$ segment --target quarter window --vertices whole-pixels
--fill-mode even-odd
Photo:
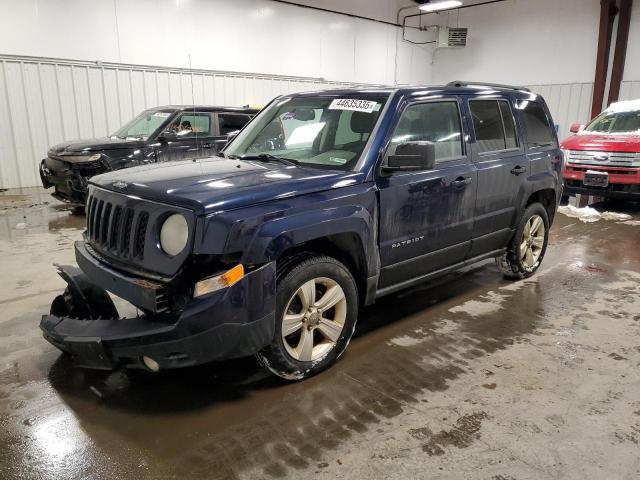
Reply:
[[[389,151],[393,155],[397,146],[402,143],[418,141],[429,141],[434,143],[436,161],[443,161],[463,156],[462,141],[462,132],[457,101],[443,101],[441,102],[430,102],[412,105],[406,108],[394,132]]]
[[[491,152],[517,148],[517,143],[516,132],[512,114],[509,105],[506,101],[490,100],[471,100],[469,104],[473,122],[477,146],[479,153]]]
[[[522,112],[522,116],[527,134],[527,144],[531,146],[541,146],[552,145],[555,143],[553,131],[546,114],[540,103],[529,101],[522,101],[519,106]]]
[[[250,116],[241,114],[218,113],[218,119],[219,131],[221,135],[226,135],[230,133],[235,132],[241,129],[250,120]]]

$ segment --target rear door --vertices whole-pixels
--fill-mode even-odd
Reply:
[[[219,112],[215,114],[215,129],[214,133],[211,137],[202,139],[202,147],[206,154],[207,150],[211,154],[221,151],[229,140],[235,135],[251,120],[251,116],[243,113],[237,113]]]
[[[515,226],[519,207],[526,192],[526,180],[529,174],[529,162],[524,151],[513,112],[515,106],[509,98],[484,98],[480,99],[468,98],[467,105],[473,130],[472,157],[478,171],[477,197],[471,247],[466,257],[471,258],[505,247],[512,235],[512,230]]]
[[[418,171],[395,172],[388,176],[379,176],[378,183],[380,202],[379,244],[382,269],[379,284],[381,288],[413,279],[462,261],[470,245],[476,196],[477,174],[465,146],[463,126],[459,98],[453,97],[435,100],[416,101],[407,105],[400,117],[384,157],[383,164],[400,143],[415,141],[434,141],[436,153],[436,163],[434,169]]]

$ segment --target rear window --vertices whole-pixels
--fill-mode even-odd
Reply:
[[[527,143],[530,146],[542,146],[553,145],[555,141],[552,127],[543,108],[539,103],[532,101],[524,101],[519,104],[522,115],[523,122],[526,129]]]
[[[476,139],[477,146],[479,153],[491,152],[517,148],[516,132],[510,107],[507,101],[500,100],[471,100],[469,103]]]
[[[227,113],[218,113],[218,121],[219,131],[221,135],[226,135],[231,133],[236,132],[242,128],[249,121],[251,117],[248,115],[243,114]]]

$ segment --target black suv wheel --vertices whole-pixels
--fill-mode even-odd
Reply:
[[[325,369],[336,361],[346,348],[355,328],[358,309],[358,298],[356,285],[352,275],[344,265],[331,257],[323,256],[311,256],[285,265],[277,275],[276,310],[276,324],[273,342],[257,354],[258,361],[273,373],[285,379],[296,380],[309,377]]]

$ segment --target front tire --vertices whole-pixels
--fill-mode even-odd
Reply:
[[[549,223],[547,211],[541,203],[533,203],[526,208],[515,234],[510,243],[506,253],[496,259],[497,266],[506,278],[521,279],[532,276],[538,269],[546,252],[549,232]]]
[[[349,270],[339,261],[327,256],[310,256],[294,263],[284,264],[283,271],[277,273],[276,310],[276,322],[273,342],[255,355],[260,364],[276,375],[289,380],[297,380],[309,377],[322,371],[334,363],[345,350],[354,331],[358,310],[358,297],[356,284]]]

